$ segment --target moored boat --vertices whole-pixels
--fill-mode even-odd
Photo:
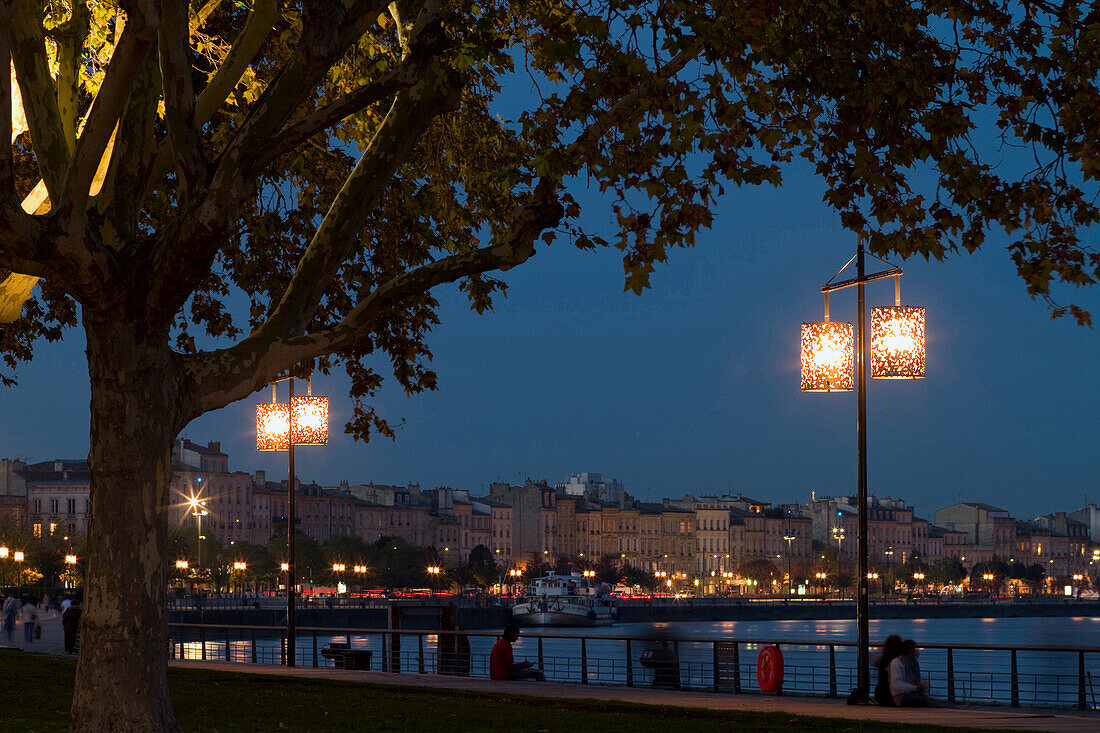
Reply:
[[[528,587],[526,592],[513,607],[512,616],[516,623],[529,626],[582,626],[609,625],[618,619],[618,610],[608,584],[594,582],[578,573],[567,575],[549,573],[545,576],[535,579]]]

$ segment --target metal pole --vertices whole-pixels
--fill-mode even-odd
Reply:
[[[195,510],[195,514],[197,521],[198,538],[197,539],[197,556],[199,574],[201,578],[202,558],[202,531],[201,527],[202,521],[201,516],[202,518],[201,510],[197,507]]]
[[[868,555],[867,463],[866,384],[865,286],[862,280],[865,274],[863,239],[861,233],[858,238],[857,251],[858,304],[856,361],[858,386],[857,451],[858,457],[857,500],[858,504],[857,549],[858,560],[857,575],[857,688],[862,699],[868,699],[870,691],[869,666]]]
[[[295,555],[295,456],[293,436],[293,412],[292,405],[294,393],[294,377],[288,379],[289,389],[288,418],[288,486],[287,544],[288,550],[287,593],[287,647],[286,666],[295,667],[296,632],[295,617],[296,594],[295,590],[296,578]]]

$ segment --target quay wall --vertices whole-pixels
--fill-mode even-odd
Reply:
[[[685,599],[682,603],[646,605],[632,601],[619,606],[620,622],[674,622],[776,620],[829,620],[855,618],[855,602],[782,601],[759,603],[750,602],[733,604],[703,600]],[[1100,616],[1100,602],[982,602],[968,601],[941,603],[872,603],[869,610],[871,618],[886,619],[954,618],[1059,617]]]
[[[620,623],[779,620],[826,620],[855,618],[855,608],[852,602],[792,602],[740,603],[716,602],[703,599],[687,599],[677,603],[652,603],[626,601],[619,607]],[[887,619],[936,618],[1088,617],[1100,616],[1100,602],[968,602],[946,603],[877,603],[870,606],[870,618]],[[298,608],[296,619],[299,628],[388,628],[387,608],[306,608]],[[231,609],[172,610],[168,614],[171,623],[197,623],[215,625],[281,626],[285,624],[285,610],[237,608]],[[471,630],[498,629],[510,620],[509,608],[490,606],[461,606],[456,609],[459,627]],[[421,630],[439,628],[432,606],[404,605],[402,628]]]

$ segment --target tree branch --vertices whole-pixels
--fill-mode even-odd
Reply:
[[[311,320],[322,295],[351,251],[356,247],[364,221],[394,173],[404,162],[415,143],[435,117],[453,107],[462,91],[451,72],[441,66],[434,73],[430,72],[411,90],[399,94],[370,143],[334,200],[306,250],[283,297],[273,313],[260,330],[278,337],[288,337],[302,332]]]
[[[71,202],[72,214],[82,221],[89,190],[124,107],[133,83],[155,38],[160,18],[153,7],[138,7],[145,4],[133,3],[127,7],[127,22],[113,54],[105,77],[88,113],[67,171],[60,201]]]
[[[141,209],[145,201],[144,196],[134,194],[143,190],[146,172],[153,163],[157,145],[154,130],[160,96],[160,76],[158,55],[149,53],[137,77],[117,129],[104,192],[96,198],[96,206],[112,222],[116,240],[108,241],[106,235],[112,228],[105,228],[105,246],[113,247],[121,246],[132,253],[143,241],[137,235]],[[97,195],[93,184],[92,195]]]
[[[77,131],[79,74],[83,45],[90,29],[90,15],[84,0],[77,0],[73,3],[71,18],[57,29],[56,35],[58,68],[57,91],[59,115],[69,153],[74,151]]]
[[[192,79],[192,62],[190,53],[188,15],[189,5],[187,0],[163,0],[163,21],[159,36],[161,82],[165,107],[165,121],[172,150],[179,187],[178,195],[181,209],[186,209],[193,195],[205,185],[206,171],[201,139],[196,126],[195,97]]]
[[[255,0],[244,27],[217,72],[200,94],[195,105],[195,125],[200,128],[209,121],[234,88],[258,52],[278,17],[278,6],[276,0]]]
[[[10,28],[14,12],[14,4],[3,1],[0,5],[0,68],[0,202],[11,203],[15,198],[14,155],[11,143],[13,142],[13,119],[12,115],[13,101],[12,89]]]
[[[165,318],[171,318],[189,295],[195,284],[208,270],[217,252],[236,223],[238,204],[252,194],[255,184],[255,154],[257,149],[280,129],[300,102],[306,98],[320,77],[373,22],[386,0],[372,0],[352,5],[359,17],[347,13],[339,3],[326,3],[311,7],[311,19],[295,53],[252,107],[217,163],[202,201],[181,217],[179,228],[160,237],[153,258],[155,271],[148,304]],[[317,12],[329,12],[328,23],[323,23]]]
[[[400,275],[381,285],[357,304],[339,324],[319,333],[287,338],[271,338],[269,333],[255,332],[235,346],[222,350],[181,357],[183,408],[188,419],[239,400],[261,388],[277,375],[302,362],[321,355],[352,349],[370,334],[386,311],[412,296],[424,293],[438,285],[492,270],[505,271],[523,263],[535,254],[534,243],[542,232],[558,224],[565,213],[558,199],[558,186],[553,180],[543,179],[502,229],[504,233],[494,244],[469,252],[454,254]]]
[[[30,2],[19,2],[10,26],[11,53],[40,173],[52,200],[58,201],[69,160],[69,153],[60,116],[52,78],[50,74],[39,4]]]
[[[321,109],[315,111],[285,130],[277,137],[262,145],[256,155],[255,169],[261,170],[278,157],[292,150],[312,137],[360,110],[388,98],[413,85],[424,70],[423,59],[416,58],[404,61],[378,79],[362,86]]]

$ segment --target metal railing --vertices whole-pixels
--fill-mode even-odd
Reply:
[[[646,637],[525,632],[513,651],[517,660],[529,659],[554,682],[636,686],[670,686],[682,689],[745,694],[759,692],[756,677],[756,655],[763,646],[778,645],[785,656],[783,694],[831,697],[845,696],[856,686],[855,643],[849,641],[759,638],[695,638],[668,636],[661,640],[672,649],[675,662],[659,673],[639,660],[642,652],[656,647],[658,641]],[[922,677],[930,683],[930,694],[941,702],[1060,707],[1098,709],[1094,680],[1100,676],[1100,648],[1025,645],[952,644],[921,644]],[[323,645],[334,642],[353,651],[371,651],[368,669],[384,672],[488,677],[490,650],[498,635],[494,632],[326,628],[300,627],[294,657],[298,666],[329,667],[339,666],[341,649],[326,658]],[[170,623],[170,648],[173,658],[211,660],[258,664],[285,664],[288,652],[284,628],[276,626],[220,625]]]

